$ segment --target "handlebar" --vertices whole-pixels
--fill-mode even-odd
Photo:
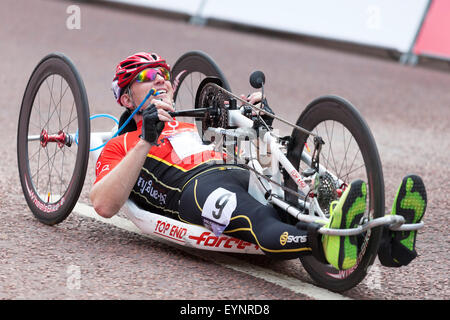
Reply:
[[[197,109],[191,109],[176,111],[172,112],[168,112],[171,117],[203,117],[207,111],[209,111],[213,109],[211,108],[199,108]]]

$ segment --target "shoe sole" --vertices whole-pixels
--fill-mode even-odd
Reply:
[[[426,210],[427,198],[425,187],[421,178],[416,175],[407,175],[402,181],[395,198],[391,214],[395,214],[403,216],[406,224],[410,224],[419,223],[422,219]],[[398,231],[393,233],[393,238],[396,240],[406,248],[412,252],[415,250],[415,246],[417,231]]]
[[[349,185],[336,206],[333,210],[333,213],[329,224],[329,228],[336,229],[346,229],[353,228],[359,222],[365,211],[366,207],[366,202],[367,188],[365,183],[361,180],[356,180]],[[358,248],[356,236],[331,236],[325,235],[323,238],[325,255],[329,263],[339,270],[346,270],[356,265]]]

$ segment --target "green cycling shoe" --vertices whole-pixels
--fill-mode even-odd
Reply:
[[[425,213],[427,202],[427,197],[425,187],[421,178],[416,175],[408,175],[403,179],[395,197],[391,214],[395,214],[403,216],[405,220],[405,224],[412,224],[419,223],[422,219]],[[390,230],[386,227],[383,232],[383,236],[378,253],[378,258],[383,266],[392,267],[407,266],[417,255],[415,248],[417,234],[417,230],[413,231],[394,231]]]
[[[330,219],[325,228],[338,229],[346,229],[355,228],[360,221],[366,209],[366,202],[367,188],[365,183],[361,180],[357,180],[352,182],[346,189],[339,201],[335,201],[331,204],[330,211]],[[357,240],[356,236],[340,236],[322,235],[322,243],[325,257],[328,262],[336,268],[340,270],[345,270],[351,268],[356,265],[358,251]]]

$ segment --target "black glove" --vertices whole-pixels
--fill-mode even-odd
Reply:
[[[268,112],[274,115],[276,115],[275,114],[271,108],[270,108],[266,99],[264,98],[261,103],[261,107],[263,110]],[[264,114],[261,116],[264,121],[265,121],[268,126],[272,126],[272,125],[274,118],[268,115]]]
[[[142,138],[151,144],[156,145],[159,137],[164,127],[164,121],[161,121],[158,117],[158,112],[156,107],[153,103],[149,107],[144,110],[142,114],[143,118],[142,129]]]

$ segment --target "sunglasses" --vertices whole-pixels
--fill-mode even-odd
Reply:
[[[137,75],[136,80],[138,82],[145,82],[154,81],[159,73],[166,81],[170,81],[170,73],[167,69],[160,67],[157,68],[149,68],[142,71]]]

